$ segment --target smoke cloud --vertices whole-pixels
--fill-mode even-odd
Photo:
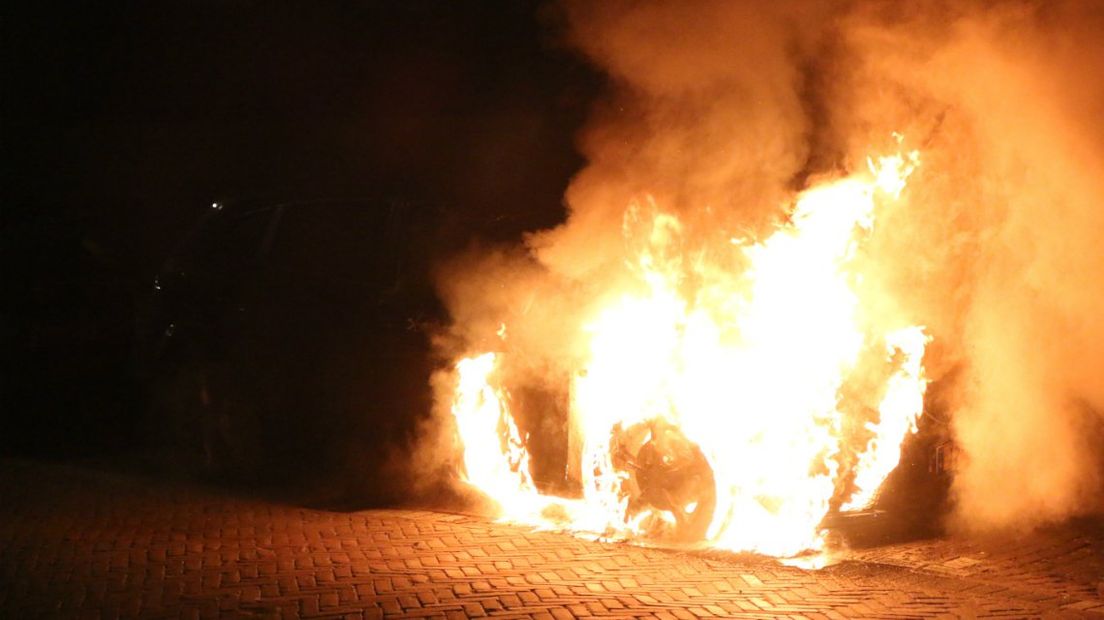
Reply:
[[[1100,6],[1087,3],[994,3],[968,10],[950,3],[905,15],[884,4],[862,6],[842,18],[838,31],[843,51],[827,93],[830,133],[843,152],[858,157],[887,125],[920,139],[925,164],[912,183],[911,207],[878,225],[885,275],[897,282],[906,307],[932,330],[941,353],[927,362],[934,379],[954,368],[962,370],[949,389],[954,437],[964,453],[954,483],[958,525],[973,528],[1031,525],[1101,508],[1101,414],[1104,410],[1104,285],[1104,124],[1104,85],[1098,76],[1104,65],[1104,44],[1097,35],[1104,23]]]
[[[822,178],[861,168],[868,155],[893,151],[892,131],[903,134],[905,148],[920,150],[922,165],[908,182],[907,206],[879,218],[871,240],[872,274],[896,293],[903,313],[925,326],[935,340],[924,363],[952,417],[952,433],[961,451],[953,487],[956,525],[977,529],[1031,525],[1103,509],[1104,483],[1104,137],[1104,8],[1092,2],[763,3],[698,1],[652,3],[628,1],[562,4],[567,40],[609,76],[609,88],[578,141],[588,163],[565,191],[569,217],[559,228],[532,233],[519,248],[477,249],[441,268],[439,288],[455,322],[437,345],[444,358],[489,347],[506,348],[521,362],[510,370],[518,383],[553,392],[583,353],[572,349],[580,319],[621,285],[626,246],[637,238],[625,209],[648,210],[652,201],[680,217],[685,238],[703,241],[761,237],[779,222],[796,192]]]

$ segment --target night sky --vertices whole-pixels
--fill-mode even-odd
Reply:
[[[4,16],[3,178],[4,346],[2,451],[15,454],[94,457],[140,449],[143,439],[135,424],[144,405],[133,384],[134,314],[162,260],[210,202],[401,198],[432,203],[438,229],[433,245],[421,248],[431,265],[478,239],[501,241],[516,238],[522,231],[553,225],[563,217],[562,191],[581,163],[572,143],[602,80],[559,41],[560,19],[553,8],[531,1],[439,2],[272,2],[221,0],[184,2],[30,3]]]

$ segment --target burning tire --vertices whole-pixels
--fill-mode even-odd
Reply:
[[[715,484],[712,470],[699,446],[687,438],[678,427],[658,418],[624,428],[616,426],[611,435],[611,453],[614,467],[625,476],[621,489],[628,499],[627,519],[637,523],[640,530],[649,538],[679,542],[695,542],[703,539],[711,521],[716,503]]]

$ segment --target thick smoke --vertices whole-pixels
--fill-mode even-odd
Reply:
[[[933,378],[958,368],[950,397],[954,436],[963,452],[954,484],[957,524],[971,528],[1034,524],[1102,508],[1101,460],[1104,449],[1100,415],[1104,412],[1104,219],[1104,43],[1104,14],[1097,3],[991,3],[983,10],[965,10],[952,2],[905,15],[889,4],[863,5],[841,19],[838,30],[842,52],[832,66],[833,78],[823,94],[829,114],[827,133],[841,152],[859,157],[887,126],[917,139],[925,165],[912,181],[910,208],[879,223],[878,250],[884,276],[894,280],[911,312],[930,327],[942,353],[927,360]]]
[[[969,529],[1029,525],[1102,509],[1104,422],[1104,56],[1104,11],[1099,3],[1007,2],[976,3],[636,2],[566,3],[567,39],[609,75],[610,88],[579,141],[589,163],[566,189],[569,218],[561,227],[532,234],[520,249],[471,252],[441,271],[441,291],[456,323],[440,344],[446,356],[497,346],[518,353],[521,382],[555,384],[581,355],[572,349],[579,319],[619,285],[627,245],[634,242],[626,207],[649,208],[648,196],[681,219],[689,239],[760,237],[779,221],[796,191],[823,178],[858,169],[868,156],[895,149],[892,131],[905,135],[903,146],[921,151],[922,166],[910,180],[906,206],[879,219],[871,242],[875,276],[897,292],[903,309],[935,337],[925,366],[948,402],[961,455],[953,488],[957,523]],[[510,332],[504,341],[496,332],[504,320]]]

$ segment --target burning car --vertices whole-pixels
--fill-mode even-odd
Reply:
[[[908,177],[920,163],[916,151],[871,159],[867,170],[809,188],[796,197],[787,221],[762,240],[725,239],[711,231],[693,236],[685,223],[650,196],[627,206],[623,220],[624,254],[592,282],[542,282],[548,298],[536,301],[532,276],[520,278],[516,306],[505,292],[495,292],[499,314],[459,328],[476,351],[460,354],[451,384],[438,398],[449,400],[463,455],[462,478],[497,502],[504,519],[623,539],[692,542],[725,549],[784,556],[824,547],[827,525],[847,523],[845,516],[879,517],[896,501],[896,512],[914,512],[924,501],[903,501],[887,488],[887,479],[897,470],[902,488],[917,486],[906,479],[919,462],[928,474],[928,447],[909,454],[902,470],[903,445],[919,428],[929,383],[922,364],[930,336],[893,305],[891,290],[873,277],[876,258],[864,254],[864,242],[879,211],[897,208]],[[529,435],[534,417],[526,398],[513,395],[549,383],[548,376],[561,377],[556,387],[568,429],[566,474],[575,492],[559,494],[532,475],[547,451],[563,451]],[[571,312],[550,315],[539,305],[566,305]]]

